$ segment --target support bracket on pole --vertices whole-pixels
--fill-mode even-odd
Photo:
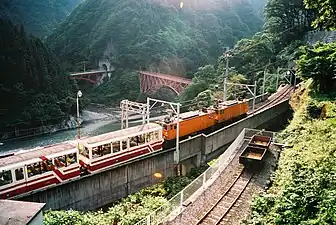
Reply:
[[[180,110],[181,104],[179,103],[175,103],[157,99],[151,98],[147,98],[147,106],[146,104],[147,112],[147,123],[149,123],[150,115],[150,109],[151,109],[158,103],[169,105],[171,109],[172,109],[176,116],[177,125],[176,130],[176,150],[174,153],[174,161],[177,165],[179,162],[179,142],[180,124]]]
[[[142,103],[134,102],[130,101],[126,99],[127,100],[122,100],[120,104],[120,107],[122,111],[121,114],[121,129],[128,128],[128,120],[129,112],[142,115],[142,124],[145,124],[146,109],[147,105]]]
[[[252,95],[254,99],[253,100],[253,114],[255,110],[255,103],[257,87],[257,84],[256,81],[254,85],[245,84],[233,83],[224,83],[227,85],[237,86],[241,87],[245,87]],[[253,90],[251,89],[252,87],[253,89]]]

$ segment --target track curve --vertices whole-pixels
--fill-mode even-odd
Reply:
[[[253,172],[248,171],[243,168],[240,168],[240,173],[229,187],[219,198],[211,208],[194,224],[197,225],[218,225],[224,220],[228,213],[234,205],[238,200],[246,188],[253,176]]]

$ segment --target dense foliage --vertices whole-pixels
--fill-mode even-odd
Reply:
[[[293,147],[286,147],[282,152],[272,188],[266,194],[256,198],[252,205],[252,217],[247,224],[287,224],[291,225],[306,224],[336,224],[336,205],[335,191],[336,157],[335,153],[336,145],[336,103],[333,98],[327,98],[310,90],[311,86],[306,90],[299,90],[293,98],[294,108],[296,112],[293,120],[283,133],[284,141],[287,145]]]
[[[89,60],[92,67],[97,66],[97,60],[106,57],[116,69],[151,69],[171,73],[184,74],[191,71],[195,71],[199,66],[214,62],[223,51],[223,47],[232,46],[241,38],[252,35],[262,27],[262,21],[247,0],[219,3],[215,1],[206,1],[202,2],[192,1],[185,2],[184,7],[179,9],[180,1],[128,0],[99,0],[95,1],[86,1],[78,6],[60,27],[48,38],[48,42],[64,61],[68,61],[73,65],[83,60]]]
[[[216,100],[223,98],[223,86],[225,69],[220,62],[218,66],[207,65],[199,68],[195,74],[194,78],[192,79],[192,83],[179,97],[179,101],[186,101],[192,99],[192,102],[187,105],[192,107],[189,107],[195,109],[199,109],[202,107],[207,107],[215,103]],[[236,99],[249,96],[246,90],[239,88],[235,87],[231,87],[228,91],[227,99]],[[231,70],[229,76],[228,82],[235,83],[247,83],[247,79],[243,75],[238,73],[234,70]]]
[[[234,50],[235,57],[233,59],[233,64],[239,72],[250,77],[250,80],[258,80],[262,76],[260,72],[266,68],[274,72],[277,67],[285,67],[290,66],[287,61],[291,61],[296,58],[287,59],[286,57],[292,53],[290,52],[286,52],[286,48],[292,48],[291,45],[298,46],[298,43],[292,41],[302,40],[303,36],[307,31],[312,30],[311,24],[314,19],[314,11],[305,9],[305,7],[302,0],[269,0],[265,8],[265,22],[264,29],[261,33],[257,33],[252,39],[244,39],[238,42]]]
[[[316,28],[321,27],[330,30],[332,30],[336,29],[336,2],[333,0],[304,0],[307,8],[314,9],[318,12],[318,15],[316,19],[313,24]]]
[[[33,37],[28,37],[24,31],[23,26],[19,28],[14,26],[10,22],[0,19],[0,68],[1,72],[0,81],[0,88],[1,104],[0,108],[1,118],[0,123],[1,131],[12,128],[22,128],[41,125],[41,122],[56,122],[70,113],[71,109],[72,101],[69,97],[69,92],[71,88],[68,77],[61,69],[56,58],[51,53],[47,47],[37,38]]]
[[[265,24],[262,31],[255,34],[252,38],[246,39],[241,39],[234,47],[232,51],[233,56],[230,60],[231,71],[230,76],[234,81],[238,78],[234,76],[239,74],[239,79],[241,83],[248,83],[253,84],[256,80],[258,88],[258,93],[260,93],[262,88],[264,73],[273,74],[267,79],[265,91],[275,91],[276,79],[276,75],[279,67],[288,68],[294,67],[290,63],[298,58],[298,48],[303,44],[302,40],[304,35],[307,31],[312,30],[311,24],[314,19],[314,10],[310,10],[306,9],[303,0],[268,0],[265,9]],[[200,76],[196,76],[199,71],[195,74],[194,83],[186,89],[182,96],[184,100],[190,100],[199,94],[199,91],[207,90],[209,87],[218,85],[223,83],[223,78],[219,78],[223,72],[226,62],[223,55],[219,57],[217,64],[213,64],[214,71],[207,72]],[[239,96],[235,96],[234,91],[230,94],[234,97],[246,97],[245,92]],[[214,92],[212,98],[218,97],[218,92]]]
[[[115,224],[124,225],[129,225],[134,224],[149,214],[154,210],[164,204],[168,203],[168,199],[174,196],[204,171],[207,167],[203,167],[199,168],[193,169],[185,176],[181,176],[169,178],[165,181],[148,188],[145,188],[134,194],[128,196],[110,208],[105,212],[101,211],[93,212],[80,212],[71,210],[69,211],[47,211],[44,216],[44,224],[47,225],[107,225]]]
[[[315,85],[318,86],[320,92],[325,93],[329,93],[333,91],[334,85],[336,66],[336,43],[325,44],[319,43],[312,47],[301,47],[301,56],[297,62],[298,68],[298,75],[306,79],[313,78]]]
[[[126,98],[134,100],[138,98],[140,87],[139,79],[137,73],[128,70],[122,71],[121,70],[114,72],[114,76],[107,80],[99,86],[91,88],[93,89],[88,88],[86,89],[90,90],[88,94],[96,103],[108,104],[119,105],[120,101]]]
[[[57,27],[59,23],[63,21],[68,14],[74,9],[76,5],[83,0],[0,0],[0,18],[6,19],[11,21],[18,25],[24,25],[28,32],[34,35],[41,37],[47,36],[49,34]]]

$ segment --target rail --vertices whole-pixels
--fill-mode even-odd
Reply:
[[[239,135],[235,140],[217,160],[214,164],[210,166],[207,170],[198,177],[181,191],[172,198],[165,204],[155,210],[140,221],[135,224],[138,225],[154,225],[166,222],[166,221],[174,218],[178,215],[198,196],[208,187],[213,183],[220,174],[231,162],[235,156],[244,140],[248,140],[252,138],[256,134],[272,137],[273,141],[276,141],[277,137],[277,133],[268,131],[261,130],[249,129],[245,128]]]
[[[260,111],[273,105],[283,100],[293,89],[293,87],[289,85],[287,86],[285,86],[282,90],[278,92],[267,102],[261,106],[256,109],[253,113]]]
[[[240,173],[233,182],[230,187],[226,190],[209,210],[197,221],[195,225],[205,224],[209,224],[218,225],[225,217],[234,205],[238,200],[246,188],[253,176],[253,173],[250,173],[242,169]],[[215,220],[216,222],[215,223],[211,222],[211,221]]]

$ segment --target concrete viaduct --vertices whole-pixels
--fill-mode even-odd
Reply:
[[[176,175],[176,167],[174,164],[174,153],[175,149],[169,149],[138,159],[132,161],[103,172],[78,179],[65,184],[31,194],[19,199],[20,200],[46,203],[45,209],[65,209],[90,210],[98,208],[110,203],[137,191],[143,188],[157,183],[159,180],[152,175],[158,171],[166,177]],[[208,135],[201,134],[180,142],[179,162],[182,167],[183,174],[192,167],[198,166],[220,155],[244,128],[269,128],[268,125],[274,122],[281,125],[281,119],[287,118],[283,115],[289,113],[289,103],[287,98],[271,106],[256,112],[241,120]],[[260,97],[259,101],[264,97]]]

